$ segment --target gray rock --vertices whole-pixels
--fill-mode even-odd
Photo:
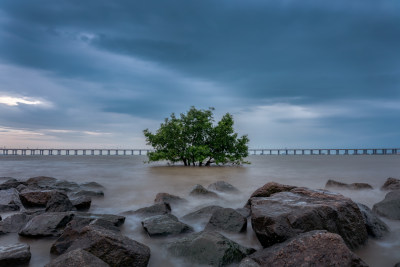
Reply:
[[[400,190],[400,179],[392,178],[388,178],[385,182],[383,186],[382,185],[381,190]]]
[[[363,216],[364,222],[369,236],[371,236],[375,238],[382,238],[388,231],[389,233],[389,227],[369,208],[367,206],[360,203],[357,203],[358,206]]]
[[[46,207],[47,203],[54,194],[58,193],[58,191],[52,190],[43,190],[39,191],[28,191],[20,193],[20,199],[21,201],[24,206],[29,208],[34,207]]]
[[[247,218],[251,216],[251,210],[248,208],[237,208],[236,211],[240,213],[243,216]]]
[[[30,188],[49,189],[53,189],[54,184],[58,181],[56,178],[44,176],[37,176],[39,177],[34,177],[30,178],[26,181],[26,185]]]
[[[212,215],[216,210],[223,209],[222,207],[214,205],[212,205],[200,209],[194,212],[187,214],[181,218],[184,221],[193,223],[197,223],[206,224],[210,219]]]
[[[68,249],[67,253],[76,249],[82,249],[98,257],[111,266],[147,266],[150,256],[150,249],[146,246],[125,236],[97,226],[90,225],[83,228],[81,232]]]
[[[353,183],[349,184],[332,180],[328,180],[325,186],[325,188],[335,188],[342,189],[359,190],[368,189],[372,189],[374,188],[370,185],[366,183]]]
[[[51,197],[47,203],[46,206],[46,212],[65,212],[74,210],[74,206],[73,205],[66,194],[59,192],[55,192]]]
[[[290,266],[334,266],[363,267],[367,266],[358,256],[351,252],[339,235],[322,231],[311,231],[297,236],[282,243],[277,244],[256,252],[246,258],[240,263],[239,267],[250,267],[269,266],[273,267]]]
[[[189,234],[182,238],[167,244],[167,249],[170,254],[177,257],[182,257],[190,264],[201,264],[213,266],[223,266],[239,262],[245,257],[255,251],[254,249],[244,247],[229,239],[217,232],[207,231],[195,233]]]
[[[8,179],[0,185],[0,190],[4,190],[14,188],[16,188],[21,185],[24,185],[24,182],[18,180],[14,178],[8,177]]]
[[[374,205],[372,210],[379,215],[386,217],[390,219],[400,220],[400,190],[396,190],[398,191],[392,191],[386,194],[385,198],[381,202],[377,203]]]
[[[112,224],[117,227],[121,225],[125,222],[125,216],[109,214],[97,214],[81,212],[74,212],[75,218],[84,218],[92,220],[100,219],[106,221],[110,222]]]
[[[287,185],[280,184],[275,182],[270,182],[255,190],[252,194],[250,198],[244,207],[250,209],[250,199],[256,197],[268,197],[272,195],[273,194],[281,192],[286,192],[298,187],[295,186]]]
[[[242,215],[233,209],[229,208],[224,208],[222,209],[217,209],[212,215],[206,227],[207,230],[222,230],[228,232],[232,232],[237,233],[245,231],[247,226],[247,218]]]
[[[49,263],[44,266],[47,267],[77,267],[75,266],[84,267],[109,267],[109,265],[103,261],[101,259],[86,251],[81,249],[76,249],[62,255],[53,260]]]
[[[198,185],[195,185],[189,194],[189,195],[194,197],[213,198],[219,198],[217,194],[213,192],[208,190],[201,185],[197,184]]]
[[[127,215],[136,215],[143,218],[149,217],[157,215],[169,214],[171,211],[169,204],[164,203],[162,204],[155,204],[151,206],[138,209],[139,210],[131,211],[127,211],[122,213],[122,214]]]
[[[174,205],[178,205],[187,203],[187,200],[182,198],[178,196],[173,195],[166,193],[158,193],[155,198],[154,202],[156,203],[154,204],[164,204],[162,203],[169,204],[170,206]]]
[[[350,199],[339,194],[321,190],[313,190],[305,188],[295,188],[287,192],[282,192],[273,194],[269,197],[254,197],[250,199],[252,215],[251,217],[252,227],[260,243],[265,247],[282,242],[301,233],[316,230],[324,230],[341,235],[347,245],[351,248],[356,248],[365,243],[367,239],[367,233],[362,215],[357,205]]]
[[[56,236],[61,236],[63,230],[69,221],[71,221],[74,216],[72,213],[65,212],[49,213],[51,212],[47,213],[41,214],[34,217],[29,221],[26,224],[18,234],[22,236],[37,237]]]
[[[82,196],[71,200],[72,205],[78,210],[89,210],[91,205],[91,201],[92,201],[91,197],[86,196]]]
[[[8,189],[0,190],[0,212],[12,211],[16,211],[21,209],[23,206],[20,200],[19,193],[15,188],[12,188]]]
[[[72,193],[70,195],[71,198],[76,198],[81,196],[96,197],[104,197],[104,192],[99,190],[93,191],[95,190],[80,190],[80,191]]]
[[[5,246],[0,246],[0,266],[16,266],[25,264],[29,263],[31,256],[30,249],[29,245],[20,243],[16,243],[18,244],[14,244]]]
[[[86,183],[82,183],[81,186],[86,188],[97,189],[101,189],[105,187],[100,184],[96,182],[84,182]]]
[[[67,192],[79,190],[80,188],[80,187],[77,183],[64,180],[59,181],[60,180],[56,181],[52,187],[55,189]]]
[[[158,215],[150,217],[141,222],[144,229],[150,237],[161,237],[173,235],[176,235],[193,231],[193,230],[190,226],[179,221],[174,215],[170,214],[166,214],[162,215]]]
[[[25,224],[35,216],[31,215],[28,215],[24,213],[17,213],[19,214],[14,214],[9,216],[2,221],[0,223],[0,232],[7,233],[16,233],[20,231],[25,225]]]
[[[230,193],[236,193],[240,191],[237,188],[230,184],[224,181],[218,181],[216,182],[211,184],[206,188],[209,190],[217,191],[221,192]]]

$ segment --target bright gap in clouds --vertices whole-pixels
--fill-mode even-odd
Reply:
[[[40,105],[42,106],[49,105],[43,101],[37,100],[31,98],[21,97],[2,96],[0,96],[0,104],[4,104],[8,106],[18,106],[19,104],[34,105]]]

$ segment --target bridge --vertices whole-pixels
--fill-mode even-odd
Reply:
[[[145,155],[149,152],[154,150],[151,149],[122,149],[118,148],[112,149],[96,149],[92,148],[86,149],[70,149],[66,148],[62,149],[58,148],[55,149],[51,148],[38,148],[34,149],[30,148],[0,148],[0,156],[6,156],[11,155],[15,156],[19,155],[24,156],[34,155],[47,156],[67,156],[72,155],[76,156],[80,155],[87,156],[106,156],[117,155],[124,156]],[[338,149],[292,149],[285,148],[283,149],[249,149],[249,155],[400,155],[400,148],[384,148]]]

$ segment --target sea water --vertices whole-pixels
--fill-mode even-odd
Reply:
[[[347,183],[362,182],[371,184],[375,189],[358,191],[348,190],[333,190],[370,207],[384,198],[386,192],[379,190],[388,177],[400,177],[400,156],[396,155],[292,155],[260,155],[249,157],[250,165],[217,167],[195,167],[169,166],[165,163],[146,164],[146,156],[0,156],[0,177],[13,177],[19,179],[25,179],[36,176],[49,176],[79,183],[94,181],[103,184],[105,196],[99,199],[94,198],[90,212],[116,214],[152,205],[157,193],[164,192],[180,196],[189,200],[188,204],[172,211],[178,218],[207,205],[219,205],[224,207],[237,208],[243,207],[252,192],[266,183],[271,181],[298,186],[303,186],[315,189],[324,188],[326,181],[330,179]],[[391,266],[400,261],[400,221],[382,218],[392,230],[382,240],[369,239],[366,245],[354,251],[370,266]],[[151,255],[149,266],[188,266],[180,259],[174,258],[167,254],[163,246],[172,239],[164,238],[151,238],[146,235],[141,226],[141,220],[133,215],[128,215],[121,229],[123,234],[150,247]],[[22,242],[30,244],[32,255],[30,266],[43,266],[55,257],[48,252],[55,238],[35,239],[20,237],[16,234],[0,235],[0,245]],[[195,199],[188,196],[193,186],[199,184],[205,186],[220,180],[228,182],[240,190],[240,194],[221,194],[221,199]],[[253,233],[250,222],[245,234],[223,234],[242,245],[258,249],[262,248]],[[196,231],[201,231],[204,225],[192,225]],[[11,213],[2,213],[3,219]]]

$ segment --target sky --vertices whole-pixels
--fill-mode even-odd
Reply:
[[[189,110],[191,106],[203,109],[214,107],[216,120],[229,111],[234,117],[236,132],[249,135],[251,148],[347,148],[400,147],[400,0],[338,0],[332,1],[310,0],[205,0],[199,1],[177,0],[115,0],[57,0],[0,0],[0,147],[84,148],[145,148],[146,144],[142,131],[147,128],[154,132],[163,120],[172,113],[178,114]]]

